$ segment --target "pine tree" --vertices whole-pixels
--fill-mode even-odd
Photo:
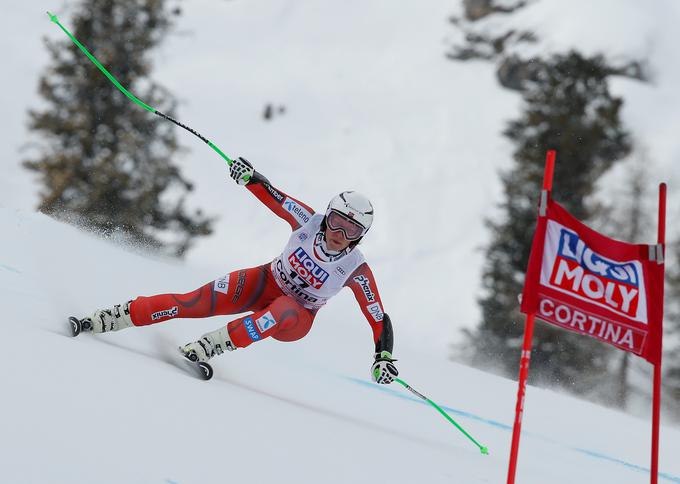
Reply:
[[[656,214],[652,201],[653,184],[649,174],[654,171],[654,166],[645,147],[637,144],[636,153],[617,168],[622,175],[621,180],[607,193],[600,197],[598,208],[600,213],[595,228],[602,232],[631,243],[654,243],[656,236],[653,226]],[[651,385],[641,385],[633,383],[641,381],[647,382],[652,380],[647,363],[626,351],[615,351],[611,363],[611,372],[616,376],[612,378],[606,377],[598,386],[597,397],[601,400],[624,409],[628,407],[633,397],[645,396],[651,398]]]
[[[40,80],[39,92],[46,103],[46,109],[29,111],[30,129],[42,137],[41,154],[23,163],[25,167],[38,173],[43,186],[39,210],[57,218],[78,222],[102,234],[123,233],[131,240],[177,255],[185,254],[195,236],[211,234],[211,221],[198,210],[190,214],[185,209],[186,194],[194,189],[171,161],[178,149],[174,125],[140,108],[129,100],[68,40],[46,43],[53,60]],[[172,24],[172,15],[180,13],[178,9],[171,11],[165,0],[82,0],[72,21],[74,34],[124,86],[148,104],[171,115],[176,102],[168,91],[149,79],[151,67],[149,52],[162,41]]]
[[[489,366],[491,361],[509,375],[516,376],[522,341],[524,316],[520,314],[517,297],[521,292],[535,225],[546,150],[557,149],[558,157],[555,172],[554,197],[580,220],[587,220],[592,216],[585,199],[592,193],[596,181],[617,160],[627,155],[630,150],[629,136],[621,126],[619,116],[622,100],[611,95],[608,88],[607,78],[610,73],[602,56],[586,58],[575,51],[564,55],[556,55],[546,61],[537,61],[535,77],[523,90],[524,110],[519,119],[510,122],[504,134],[515,144],[513,167],[502,175],[505,199],[501,206],[502,220],[487,223],[493,235],[486,252],[486,265],[483,272],[482,322],[466,335],[467,355],[473,364]],[[583,392],[591,390],[600,374],[606,371],[609,351],[605,344],[540,322],[535,328],[531,378],[535,381],[542,380]]]

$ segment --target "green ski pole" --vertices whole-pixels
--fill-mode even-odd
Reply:
[[[121,85],[117,79],[75,38],[59,21],[57,16],[48,11],[47,13],[51,21],[58,25],[61,29],[71,40],[92,62],[120,91],[131,100],[138,105],[148,111],[174,123],[178,126],[188,131],[206,143],[225,160],[230,167],[233,161],[214,144],[209,140],[190,127],[185,125],[169,116],[159,111],[143,102]]]
[[[471,441],[479,448],[481,453],[485,455],[489,454],[488,448],[480,444],[455,421],[442,409],[434,402],[417,391],[405,382],[399,378],[395,378],[394,381],[400,384],[412,393],[421,399],[425,401],[431,405],[459,430]]]

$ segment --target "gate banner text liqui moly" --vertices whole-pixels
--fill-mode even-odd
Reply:
[[[663,258],[655,246],[626,243],[606,237],[584,225],[553,200],[547,199],[546,216],[540,216],[534,237],[522,300],[522,313],[534,313],[541,320],[603,341],[640,356],[655,364],[660,361],[660,333],[662,325],[663,271]]]

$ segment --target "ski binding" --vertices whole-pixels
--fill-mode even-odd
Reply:
[[[195,375],[206,381],[211,379],[214,373],[212,366],[208,362],[204,362],[198,361],[197,357],[195,353],[191,353],[187,354],[182,351],[182,346],[179,349],[184,361],[185,361]]]

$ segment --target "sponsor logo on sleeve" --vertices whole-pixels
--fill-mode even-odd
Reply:
[[[243,323],[245,327],[248,334],[252,341],[257,341],[261,339],[261,335],[258,332],[252,319],[252,318],[248,317],[243,320]]]
[[[274,188],[270,185],[267,182],[265,185],[267,190],[271,195],[277,202],[281,203],[284,198],[284,196]]]
[[[270,311],[266,312],[266,313],[256,320],[257,327],[258,327],[261,333],[263,333],[269,329],[276,325],[276,321]]]
[[[159,319],[167,317],[171,318],[177,316],[178,314],[178,308],[179,307],[175,306],[174,307],[156,312],[151,315],[151,320],[155,321]]]
[[[379,303],[376,302],[376,303],[366,306],[366,308],[376,322],[379,322],[383,320],[384,316],[382,309]]]
[[[304,242],[308,237],[308,234],[304,232],[303,232],[298,235],[298,240],[299,238],[300,242]]]
[[[226,294],[228,293],[229,283],[229,275],[220,278],[214,281],[214,291]]]
[[[375,296],[370,286],[370,282],[369,278],[368,278],[363,275],[360,275],[353,278],[353,280],[359,284],[362,289],[368,303],[369,302],[375,302]]]
[[[329,276],[327,272],[312,260],[312,258],[300,247],[289,256],[288,261],[297,275],[306,283],[313,288],[318,289],[325,283]]]
[[[294,200],[288,197],[287,196],[283,204],[284,208],[289,212],[292,213],[300,224],[303,225],[309,222],[311,218],[311,215],[304,207]]]

